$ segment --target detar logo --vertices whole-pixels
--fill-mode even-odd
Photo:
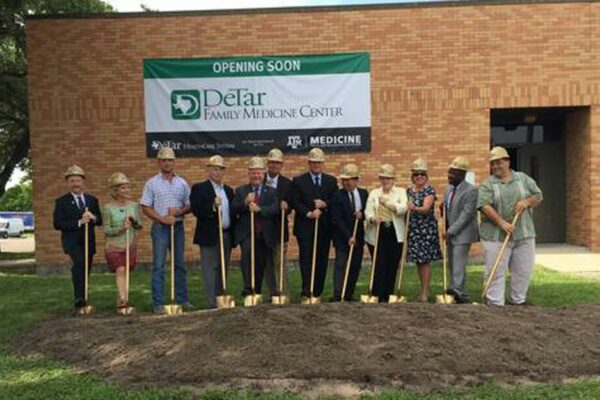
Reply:
[[[200,119],[200,92],[197,90],[175,90],[171,92],[171,115],[174,120],[183,120]]]

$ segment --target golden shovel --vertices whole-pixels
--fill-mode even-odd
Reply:
[[[76,314],[81,315],[89,315],[94,311],[94,307],[88,304],[89,292],[89,222],[84,223],[84,297],[85,305],[77,310]],[[88,208],[86,207],[84,212],[88,212]]]
[[[370,276],[370,281],[369,285],[368,294],[364,295],[361,295],[361,303],[370,303],[374,304],[379,302],[378,296],[373,296],[372,293],[374,278],[374,273],[375,271],[378,252],[379,237],[380,231],[381,222],[377,222],[376,238],[375,239],[373,258]]]
[[[313,246],[312,259],[311,273],[310,286],[310,290],[309,297],[304,297],[302,300],[302,304],[317,304],[321,303],[321,297],[314,297],[314,284],[316,268],[316,261],[318,232],[319,218],[315,218],[314,229]]]
[[[345,302],[345,297],[349,272],[352,260],[355,243],[357,232],[358,227],[359,219],[355,217],[355,221],[353,229],[352,237],[354,240],[350,246],[347,263],[346,264],[343,284],[341,296],[341,302]]]
[[[218,219],[219,239],[220,262],[221,270],[221,276],[222,280],[223,294],[215,297],[217,308],[220,309],[235,308],[235,301],[233,296],[225,294],[227,286],[226,283],[227,278],[226,275],[226,270],[224,250],[224,242],[222,225],[221,206],[222,205],[218,205],[217,208]]]
[[[447,243],[444,238],[445,226],[445,222],[443,213],[442,212],[439,223],[440,241],[442,250],[443,268],[443,293],[439,295],[436,295],[436,304],[454,304],[455,300],[454,296],[446,293],[447,287]]]
[[[281,305],[285,305],[289,304],[289,297],[283,294],[284,289],[283,286],[284,262],[284,227],[286,215],[284,210],[282,210],[281,214],[280,246],[281,244],[280,253],[280,266],[278,296],[272,296],[272,304]]]
[[[174,251],[175,243],[174,245],[175,235],[175,225],[170,225],[171,233],[171,237],[170,260],[171,267],[170,292],[170,296],[171,304],[165,305],[164,307],[166,315],[179,315],[183,313],[183,310],[181,305],[175,303],[175,264]]]
[[[410,209],[406,213],[404,239],[401,257],[399,269],[399,275],[397,287],[397,293],[389,296],[388,304],[405,303],[409,301],[406,296],[402,295],[402,288],[404,267],[406,262],[407,252],[407,244],[409,227],[410,219]]]
[[[485,303],[485,297],[489,288],[489,286],[494,277],[499,264],[507,245],[512,235],[513,234],[509,232],[506,236],[501,247],[489,276],[484,286],[481,297],[482,303]],[[523,211],[519,211],[514,217],[512,222],[512,226],[515,226],[522,212]]]
[[[244,301],[244,306],[247,307],[251,306],[255,306],[262,303],[262,295],[255,292],[255,261],[256,263],[255,256],[255,215],[254,211],[250,210],[250,230],[251,260],[250,264],[251,274],[251,286],[252,294],[245,296]]]
[[[117,310],[117,314],[122,315],[130,315],[135,312],[135,308],[130,306],[129,305],[129,298],[130,276],[130,231],[129,227],[126,231],[126,251],[125,280],[125,307],[119,308]]]

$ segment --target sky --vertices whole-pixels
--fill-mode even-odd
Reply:
[[[431,2],[437,0],[244,0],[157,0],[103,0],[110,4],[119,12],[137,12],[142,11],[140,4],[142,3],[153,10],[164,11],[168,11],[230,9],[257,8],[287,7],[302,6],[339,5],[399,3],[408,3]]]

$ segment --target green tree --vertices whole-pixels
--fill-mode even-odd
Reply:
[[[32,182],[28,180],[17,186],[12,187],[5,191],[4,195],[0,199],[0,211],[33,211],[33,205]]]
[[[16,166],[29,171],[29,148],[30,150],[27,91],[27,68],[25,38],[25,21],[27,16],[45,14],[76,14],[97,13],[114,11],[110,5],[100,0],[1,0],[0,5],[0,198],[5,193],[6,185]]]

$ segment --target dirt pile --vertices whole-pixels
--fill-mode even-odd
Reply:
[[[430,390],[448,385],[461,386],[491,380],[510,383],[525,381],[560,381],[566,378],[585,376],[600,376],[600,305],[585,305],[553,310],[531,307],[490,308],[485,306],[415,304],[395,305],[324,304],[323,305],[278,307],[267,305],[245,309],[190,313],[177,317],[142,315],[127,317],[97,315],[86,318],[69,318],[47,321],[21,337],[15,345],[19,353],[28,355],[43,354],[64,360],[86,371],[94,371],[122,384],[138,386],[203,388],[215,386],[308,391],[347,394],[393,386]]]

